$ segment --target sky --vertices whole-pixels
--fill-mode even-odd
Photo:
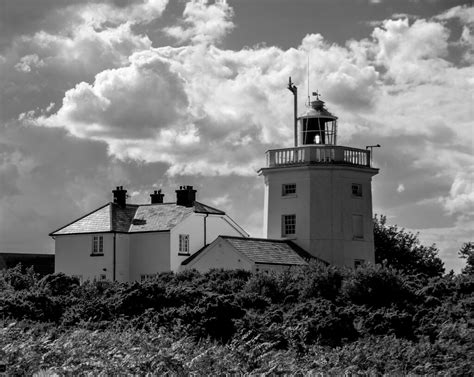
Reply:
[[[299,89],[299,108],[304,110],[305,92],[318,90],[330,111],[339,117],[338,144],[361,148],[378,142],[382,147],[374,150],[374,163],[381,171],[373,179],[373,212],[387,217],[387,222],[418,233],[423,244],[436,243],[447,270],[459,271],[464,263],[456,254],[463,243],[473,239],[474,219],[473,163],[474,9],[470,1],[430,0],[236,0],[221,1],[138,0],[3,0],[0,5],[0,251],[46,252],[55,247],[48,233],[112,200],[112,189],[121,184],[128,190],[130,203],[147,203],[152,190],[162,188],[167,202],[175,199],[174,190],[181,185],[194,185],[198,200],[224,210],[254,237],[263,236],[263,178],[256,173],[265,165],[265,150],[292,146],[293,99],[286,87],[290,75]]]

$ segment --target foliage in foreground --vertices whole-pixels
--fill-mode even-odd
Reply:
[[[298,372],[363,373],[377,374],[432,373],[469,374],[474,353],[473,309],[474,299],[474,276],[467,274],[430,277],[425,274],[410,274],[386,267],[366,266],[355,271],[312,265],[307,269],[278,274],[254,274],[244,271],[214,271],[204,274],[188,271],[179,274],[165,273],[143,283],[86,283],[81,285],[74,279],[58,273],[40,278],[30,270],[25,273],[19,267],[0,273],[0,315],[5,321],[0,334],[0,363],[4,360],[9,374],[30,374],[40,370],[74,375],[87,372],[128,373],[142,374],[146,372],[180,374],[195,372],[199,374],[222,373]]]
[[[0,330],[0,344],[6,356],[5,360],[9,366],[8,375],[30,375],[41,370],[44,375],[61,374],[73,375],[86,374],[122,375],[127,374],[141,375],[152,372],[158,375],[182,375],[194,373],[200,375],[258,373],[307,373],[314,374],[322,372],[338,375],[349,374],[379,374],[388,373],[402,375],[407,373],[424,374],[434,374],[441,371],[453,375],[469,375],[472,371],[470,367],[471,360],[464,353],[465,349],[454,343],[469,342],[465,325],[443,327],[443,336],[433,344],[426,340],[415,342],[393,336],[367,337],[337,348],[323,347],[316,344],[309,347],[303,355],[292,349],[284,350],[277,349],[274,342],[264,342],[257,336],[246,335],[227,344],[222,344],[205,339],[197,343],[189,337],[179,337],[162,329],[148,331],[133,329],[117,331],[109,329],[101,331],[78,329],[59,332],[51,327],[41,329],[22,323],[9,325]]]

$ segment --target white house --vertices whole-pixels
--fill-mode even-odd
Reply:
[[[196,191],[190,185],[176,190],[177,198],[176,203],[163,203],[163,193],[155,191],[151,196],[151,203],[144,205],[126,204],[126,190],[120,187],[113,191],[115,202],[108,203],[50,234],[55,241],[55,271],[77,276],[82,280],[104,280],[131,281],[144,279],[153,274],[168,271],[178,271],[181,267],[181,262],[221,235],[249,237],[244,230],[222,211],[195,201]]]

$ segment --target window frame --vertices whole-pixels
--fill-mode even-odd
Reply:
[[[354,269],[356,269],[361,267],[367,262],[363,259],[354,259]]]
[[[104,236],[102,235],[94,235],[93,234],[92,239],[91,256],[103,256],[104,254]]]
[[[189,240],[190,238],[189,234],[179,234],[178,241],[178,255],[190,255]]]
[[[150,280],[151,280],[158,274],[154,273],[149,273],[151,274],[140,274],[140,282],[144,282]]]
[[[351,188],[352,197],[362,197],[363,195],[363,193],[362,184],[358,183],[352,183]],[[353,189],[356,188],[356,190]]]
[[[353,240],[364,240],[364,216],[360,214],[352,214],[352,230]],[[357,223],[359,223],[359,220],[355,220],[360,218],[360,233],[356,232],[359,229],[355,229],[357,228]]]
[[[296,234],[296,214],[283,214],[281,218],[281,222],[282,228],[281,226],[282,237],[294,237]],[[292,220],[292,223],[289,222]]]
[[[296,188],[297,190],[297,186],[296,183],[285,183],[283,184],[282,185],[282,191],[281,193],[282,197],[295,197],[297,193]]]

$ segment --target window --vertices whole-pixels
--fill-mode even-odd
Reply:
[[[363,216],[361,215],[352,215],[353,239],[363,239],[364,234],[363,233]]]
[[[365,262],[365,260],[363,259],[355,259],[354,262],[354,268],[356,269],[362,266]]]
[[[362,185],[360,184],[353,183],[352,186],[352,195],[354,196],[361,197],[362,195]]]
[[[296,232],[296,215],[292,214],[294,215],[283,215],[282,218],[282,236],[284,237],[288,235],[294,235]]]
[[[141,282],[145,282],[144,281],[153,279],[156,275],[154,274],[141,274],[140,277]]]
[[[283,184],[282,187],[282,196],[292,196],[296,195],[296,184],[292,183],[293,184]]]
[[[95,255],[103,255],[103,236],[93,236],[92,249],[92,254]]]
[[[179,254],[189,254],[189,235],[187,234],[180,234],[179,237]]]

